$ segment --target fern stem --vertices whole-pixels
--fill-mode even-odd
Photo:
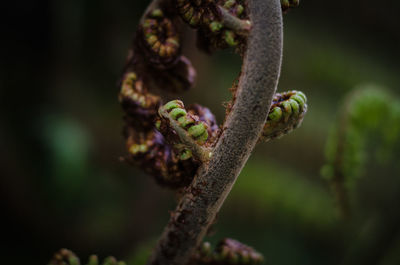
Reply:
[[[252,28],[249,33],[247,49],[245,55],[235,103],[224,124],[222,134],[219,138],[210,161],[201,166],[195,178],[180,201],[161,237],[148,264],[164,264],[179,265],[186,264],[196,248],[201,242],[209,226],[212,222],[232,188],[240,172],[257,142],[266,120],[277,85],[280,73],[282,56],[282,14],[280,0],[250,0],[248,4]]]

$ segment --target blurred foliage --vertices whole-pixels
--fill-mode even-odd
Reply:
[[[332,131],[327,143],[326,152],[327,164],[323,167],[322,173],[325,178],[330,179],[335,178],[335,170],[345,177],[344,181],[350,186],[358,176],[364,172],[359,172],[366,169],[365,164],[368,158],[368,153],[371,153],[370,143],[377,145],[376,153],[371,155],[374,162],[388,163],[395,154],[396,147],[399,143],[400,137],[400,101],[387,94],[382,88],[373,86],[362,86],[351,93],[345,100],[345,102],[340,109],[339,121]]]
[[[3,211],[4,231],[1,238],[8,244],[0,250],[4,263],[46,264],[53,252],[62,247],[74,249],[84,257],[96,252],[101,256],[116,255],[131,264],[143,264],[149,248],[140,248],[150,238],[157,238],[168,219],[168,211],[176,206],[172,194],[158,187],[142,172],[118,161],[125,150],[121,134],[122,114],[117,98],[118,90],[116,86],[134,30],[148,1],[114,1],[72,0],[68,1],[9,1],[4,4],[2,25],[5,33],[0,64],[0,146],[1,154],[0,203]],[[372,83],[388,88],[389,100],[398,95],[400,80],[398,63],[400,39],[398,28],[400,2],[389,1],[379,4],[375,1],[327,1],[306,0],[285,16],[285,40],[283,68],[279,87],[280,91],[294,89],[303,90],[308,97],[309,110],[301,128],[278,141],[258,146],[222,209],[214,229],[215,235],[207,239],[214,244],[225,235],[253,245],[272,264],[374,264],[387,265],[400,263],[399,247],[400,241],[398,201],[400,194],[399,163],[400,150],[387,141],[389,149],[380,145],[382,139],[378,134],[369,139],[366,151],[391,150],[392,154],[384,152],[373,156],[361,167],[363,174],[355,188],[354,206],[357,210],[348,222],[339,221],[335,214],[334,203],[326,184],[320,177],[320,169],[324,163],[324,146],[344,96],[359,84]],[[194,50],[194,33],[188,29],[184,51],[198,70],[197,86],[181,98],[188,104],[197,102],[211,108],[221,123],[225,112],[221,103],[229,100],[229,88],[240,69],[240,59],[230,51],[220,52],[211,57]],[[399,125],[384,119],[387,138],[394,137]],[[141,259],[130,258],[136,253],[142,253]]]

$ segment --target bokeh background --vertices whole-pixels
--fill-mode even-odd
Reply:
[[[0,255],[4,264],[46,264],[54,251],[62,247],[70,248],[85,260],[89,254],[96,253],[102,257],[114,255],[133,264],[139,264],[162,230],[175,204],[173,193],[157,186],[151,178],[119,160],[125,152],[121,132],[123,114],[118,103],[116,83],[120,74],[138,21],[148,2],[144,0],[97,1],[93,0],[7,1],[1,7],[3,33],[0,66],[0,199],[2,222]],[[385,87],[393,96],[398,96],[400,80],[400,36],[399,1],[347,0],[326,1],[303,0],[298,8],[284,16],[285,28],[284,60],[279,90],[300,89],[309,96],[309,111],[301,128],[280,140],[257,147],[219,215],[214,235],[206,239],[214,243],[223,237],[232,237],[253,246],[265,255],[268,264],[284,265],[295,264],[369,264],[390,265],[400,264],[399,196],[400,184],[398,152],[392,162],[381,167],[370,161],[355,189],[357,193],[352,198],[355,207],[352,219],[345,222],[339,219],[329,186],[320,173],[324,160],[324,147],[344,95],[360,84],[372,83]],[[193,48],[194,34],[188,29],[185,52],[199,71],[196,87],[182,96],[186,104],[196,102],[209,106],[222,123],[224,112],[222,102],[229,100],[228,88],[240,70],[240,59],[230,51],[219,52],[210,57]]]

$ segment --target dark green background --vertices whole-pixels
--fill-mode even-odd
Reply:
[[[120,162],[119,157],[125,153],[122,135],[122,113],[117,98],[118,90],[116,86],[137,23],[148,1],[55,0],[51,1],[6,1],[1,7],[2,31],[0,69],[0,175],[0,200],[2,221],[0,254],[3,264],[46,264],[53,252],[62,247],[71,248],[85,260],[89,254],[112,255],[129,261],[143,244],[154,244],[175,204],[173,194],[155,185],[152,179],[137,169]],[[263,253],[270,265],[309,264],[341,264],[343,260],[352,260],[353,265],[374,264],[385,265],[400,264],[400,234],[397,228],[400,178],[397,164],[389,164],[382,168],[370,161],[352,199],[357,208],[351,223],[338,221],[328,184],[319,176],[324,160],[324,145],[343,96],[356,86],[372,83],[385,87],[395,95],[399,93],[400,26],[399,1],[347,0],[328,1],[302,0],[300,7],[285,15],[284,58],[279,90],[297,89],[304,91],[309,99],[309,111],[301,128],[278,141],[258,146],[241,175],[219,216],[215,235],[208,240],[214,242],[223,237],[233,237],[255,247]],[[183,96],[185,103],[197,102],[209,106],[222,123],[224,112],[222,102],[229,100],[228,89],[240,68],[240,59],[230,51],[218,52],[212,58],[194,49],[193,31],[188,30],[185,41],[185,52],[198,70],[197,86]]]

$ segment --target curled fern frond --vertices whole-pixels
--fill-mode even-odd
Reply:
[[[213,0],[176,0],[178,11],[182,19],[192,27],[197,28],[201,26],[206,26],[215,21],[217,17],[216,12],[216,7]]]
[[[142,23],[139,31],[142,35],[142,40],[148,54],[148,59],[154,64],[163,68],[167,67],[174,64],[180,55],[180,41],[178,31],[172,20],[163,15],[165,14],[159,7],[150,11]]]
[[[215,119],[209,110],[201,109],[201,111],[209,117],[203,116],[204,121],[200,120],[199,116],[192,114],[199,110],[199,107],[195,108],[190,112],[186,110],[182,101],[178,100],[172,100],[160,108],[159,111],[160,120],[158,122],[157,127],[166,138],[169,143],[173,145],[175,149],[182,153],[181,159],[189,159],[193,153],[195,158],[201,161],[205,161],[209,159],[211,155],[210,149],[208,148],[211,144],[209,131],[214,135],[215,125]],[[206,123],[206,121],[210,122],[210,125]]]
[[[207,126],[207,129],[209,137],[208,141],[207,141],[209,145],[213,143],[216,139],[220,132],[218,124],[214,115],[211,111],[207,108],[198,104],[191,104],[187,109],[188,113],[190,114],[198,117],[200,121],[204,122]]]
[[[186,186],[190,183],[199,165],[199,164],[190,157],[186,159],[181,159],[182,154],[175,151],[171,146],[166,143],[164,138],[158,131],[154,129],[147,131],[142,131],[128,127],[125,128],[126,145],[129,153],[127,157],[128,162],[143,169],[147,173],[155,178],[156,182],[160,185],[171,188],[178,188]]]
[[[189,265],[229,265],[233,264],[240,265],[255,265],[262,264],[264,260],[263,256],[252,248],[233,239],[225,238],[219,242],[214,251],[212,251],[210,243],[207,242],[203,243],[199,250],[193,257]]]
[[[127,72],[123,78],[122,84],[119,96],[119,100],[123,109],[131,120],[138,122],[139,119],[140,123],[141,121],[140,126],[142,126],[146,123],[148,125],[153,121],[156,115],[158,108],[161,104],[161,100],[158,96],[148,93],[147,89],[142,81],[135,72]]]
[[[80,265],[80,261],[78,257],[71,251],[67,249],[62,249],[57,252],[54,255],[52,259],[49,263],[48,265]],[[102,264],[103,265],[126,265],[126,263],[122,261],[118,261],[113,257],[109,257],[105,258]],[[95,255],[91,255],[93,256],[90,256],[88,262],[85,264],[90,265],[99,265],[98,257]]]
[[[184,153],[177,152],[166,142],[164,138],[155,128],[155,121],[158,116],[158,109],[161,104],[161,98],[150,93],[144,84],[144,80],[137,75],[135,71],[128,71],[123,78],[119,98],[122,106],[126,114],[124,132],[128,153],[126,161],[141,168],[150,175],[154,177],[158,184],[172,188],[178,188],[186,186],[190,183],[199,165],[188,152]],[[183,60],[181,68],[186,68],[191,63]],[[168,71],[164,71],[163,78],[174,69],[178,69],[178,65]],[[170,77],[174,87],[177,87],[176,83]],[[178,78],[181,82],[178,84],[183,84],[182,78]],[[193,76],[193,73],[188,74]]]
[[[260,140],[267,142],[271,140],[279,138],[289,133],[300,126],[307,111],[307,99],[304,93],[297,91],[288,91],[290,92],[279,93],[275,94]]]

